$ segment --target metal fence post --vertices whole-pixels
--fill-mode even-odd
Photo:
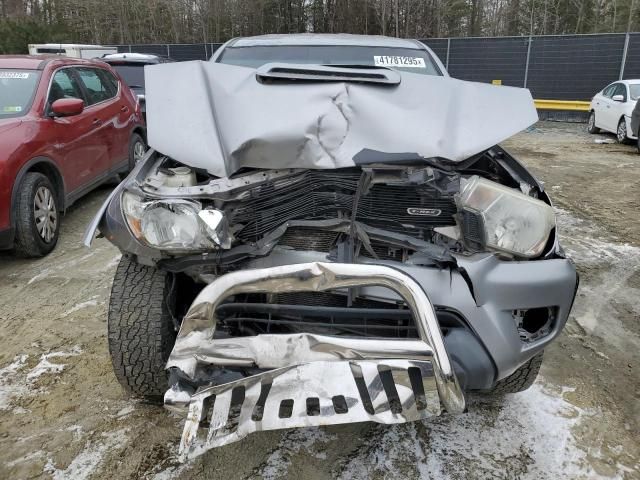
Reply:
[[[528,76],[530,57],[532,38],[531,34],[528,38],[528,43],[527,47],[526,60],[524,76],[524,83],[523,88],[527,88]]]
[[[128,45],[129,49],[129,53],[133,52],[132,51],[132,45],[130,44]]]
[[[171,57],[170,52],[170,45],[168,44],[166,44],[167,56],[169,58]]]
[[[630,35],[628,31],[625,36],[625,41],[624,45],[622,58],[620,67],[619,80],[623,79],[626,62],[628,50]]]
[[[449,61],[450,49],[450,45],[451,39],[449,38],[447,38],[447,47],[446,56],[445,67],[447,70],[448,72],[449,66]]]

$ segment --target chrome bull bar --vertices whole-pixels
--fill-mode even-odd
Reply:
[[[307,263],[233,272],[220,277],[202,290],[185,316],[166,368],[178,368],[186,378],[196,379],[199,366],[254,366],[273,370],[225,384],[202,388],[192,395],[175,385],[165,393],[165,406],[171,409],[189,408],[180,448],[180,459],[192,458],[209,449],[236,441],[255,431],[367,421],[394,423],[416,420],[440,413],[440,402],[448,413],[461,413],[465,407],[465,400],[445,347],[434,309],[427,295],[417,282],[404,273],[388,266],[332,263]],[[227,297],[240,293],[271,293],[316,291],[372,285],[387,287],[400,295],[412,310],[420,340],[390,340],[336,337],[310,334],[265,335],[213,340],[217,321],[216,308]]]

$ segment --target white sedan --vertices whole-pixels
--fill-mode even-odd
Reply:
[[[591,102],[588,123],[588,132],[597,134],[599,130],[615,133],[619,142],[623,143],[630,139],[636,140],[638,137],[638,132],[634,132],[631,127],[631,116],[634,108],[640,95],[640,79],[636,80],[620,80],[609,85],[595,95]]]

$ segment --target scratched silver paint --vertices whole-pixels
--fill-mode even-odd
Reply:
[[[239,357],[243,362],[251,361],[258,366],[284,366],[278,370],[267,372],[273,391],[269,393],[267,402],[294,398],[294,405],[305,405],[305,399],[316,395],[326,401],[337,395],[358,399],[352,368],[359,364],[374,405],[388,403],[383,390],[371,392],[372,383],[379,382],[378,367],[401,371],[406,376],[408,367],[418,366],[425,376],[427,366],[443,406],[449,413],[461,413],[465,407],[465,400],[445,347],[432,303],[420,285],[404,273],[387,266],[316,262],[233,272],[220,277],[202,290],[185,316],[166,368],[178,368],[189,377],[194,378],[199,365],[237,365]],[[288,345],[295,336],[284,336],[280,341],[281,350],[260,336],[219,344],[230,348],[216,349],[213,337],[217,321],[215,313],[217,306],[227,297],[240,293],[311,291],[322,291],[339,288],[372,285],[387,287],[400,295],[413,312],[420,340],[405,341],[406,351],[401,348],[403,341],[377,340],[378,348],[369,340],[326,337],[304,337],[307,343],[291,349]],[[354,400],[354,415],[338,414],[314,417],[295,415],[289,420],[278,418],[256,424],[248,411],[253,410],[263,376],[259,375],[197,392],[192,399],[181,446],[183,457],[240,439],[251,431],[371,420],[386,423],[394,423],[422,418],[423,413],[410,412],[394,418],[375,410],[375,415],[367,414],[359,401]],[[213,442],[213,433],[196,449],[195,444],[200,423],[205,413],[204,399],[215,394],[213,412],[210,433],[222,427],[227,419],[232,391],[240,385],[245,386],[245,401],[237,430]],[[165,396],[165,403],[172,407],[177,397],[184,401],[184,392],[172,387]],[[387,358],[392,352],[399,358],[415,353],[415,360],[342,360],[346,358]],[[406,381],[396,379],[396,384],[409,385]],[[406,402],[411,402],[407,391]]]
[[[372,421],[385,424],[405,423],[439,415],[441,411],[439,395],[433,371],[434,364],[430,362],[403,360],[382,360],[378,361],[318,361],[274,370],[227,384],[207,388],[195,394],[191,401],[179,451],[179,460],[184,461],[197,456],[212,448],[219,447],[239,440],[251,433],[258,431]],[[400,412],[393,412],[379,373],[382,369],[391,371],[401,408]],[[232,405],[232,393],[238,387],[244,387],[245,396],[237,421],[237,426],[228,426]],[[423,396],[421,405],[416,401],[418,394],[413,390],[408,371],[409,367],[419,369],[422,376]],[[253,418],[261,391],[264,384],[270,384],[270,390],[262,409],[263,415],[259,420]],[[356,377],[360,377],[366,386],[372,410],[367,410],[356,384]],[[342,395],[349,410],[343,413],[337,413],[331,399]],[[282,418],[279,414],[281,402],[294,400],[290,417]],[[310,397],[319,400],[319,411],[312,416],[307,411],[307,401]],[[207,428],[200,428],[204,419],[209,419]]]

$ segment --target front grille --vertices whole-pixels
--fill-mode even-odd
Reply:
[[[236,336],[256,335],[263,333],[283,333],[306,332],[330,335],[339,335],[394,338],[418,338],[418,333],[411,312],[403,302],[386,302],[363,298],[356,298],[349,307],[347,295],[328,292],[291,292],[278,294],[268,299],[263,295],[250,295],[219,306],[215,313],[219,321],[216,331],[220,334]],[[452,329],[466,328],[466,323],[458,314],[447,309],[436,307],[436,313],[443,335],[447,336]]]
[[[295,250],[310,250],[322,252],[329,252],[335,244],[340,234],[341,233],[324,230],[300,227],[292,227],[287,229],[285,233],[279,240],[279,245],[287,246]]]
[[[310,306],[347,307],[347,295],[337,294],[326,292],[290,292],[288,293],[281,293],[275,295],[274,303],[281,304],[294,304]],[[390,309],[399,309],[398,304],[394,303],[373,300],[360,298],[356,298],[353,303],[352,307],[361,308]]]
[[[425,232],[437,226],[455,225],[454,216],[456,212],[456,206],[452,197],[441,197],[438,191],[429,186],[374,185],[368,195],[363,196],[360,200],[356,219],[370,226],[412,236],[423,239],[425,238]]]
[[[311,170],[300,173],[292,184],[290,180],[271,183],[250,189],[245,200],[228,203],[225,208],[231,225],[242,226],[234,235],[243,242],[255,242],[274,229],[288,221],[297,220],[350,219],[361,173],[360,169]],[[442,194],[430,185],[397,185],[375,184],[359,200],[355,219],[369,226],[428,240],[434,227],[455,225],[456,208],[453,195]],[[293,247],[303,247],[298,241]]]

